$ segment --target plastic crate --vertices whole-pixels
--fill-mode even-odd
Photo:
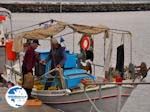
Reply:
[[[67,88],[72,89],[78,87],[81,82],[81,80],[86,78],[94,80],[96,78],[94,76],[87,74],[78,74],[74,75],[66,76],[65,79]]]
[[[65,69],[74,68],[78,67],[77,66],[77,55],[75,54],[71,54],[67,52],[66,53],[66,60],[64,66]]]

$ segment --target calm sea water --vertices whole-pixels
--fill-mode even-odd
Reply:
[[[147,11],[143,12],[118,12],[98,13],[13,13],[13,28],[16,29],[31,25],[47,20],[51,19],[55,19],[63,21],[70,23],[84,24],[91,25],[100,25],[100,24],[108,26],[109,28],[116,29],[128,30],[132,33],[133,39],[133,63],[137,65],[139,65],[142,61],[146,62],[149,67],[150,65],[150,11]],[[94,56],[95,55],[94,63],[103,65],[103,39],[98,37],[101,37],[99,36],[95,36],[94,40],[95,40]],[[72,52],[73,50],[73,46],[72,48],[73,43],[72,38],[72,34],[65,37],[65,43],[67,47],[68,50],[69,48]],[[116,46],[117,46],[121,43],[120,39],[118,40],[117,40],[113,43],[115,47],[113,50],[113,52],[112,65],[115,66],[116,60]],[[129,41],[127,40],[125,44],[126,47],[125,52],[127,52],[125,56],[125,64],[128,65],[130,55],[129,48]],[[79,49],[78,42],[81,36],[82,35],[75,34],[75,50],[77,53]],[[41,41],[41,43],[44,43],[39,49],[49,49],[49,42],[45,43],[46,42]],[[97,68],[96,68],[98,72],[101,69]]]

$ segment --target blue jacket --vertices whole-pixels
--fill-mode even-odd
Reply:
[[[47,61],[51,60],[51,69],[55,68],[58,64],[60,64],[62,68],[64,66],[66,59],[65,48],[63,47],[61,47],[61,45],[56,49],[51,49],[48,57],[46,60]]]

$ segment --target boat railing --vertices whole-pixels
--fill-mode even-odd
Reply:
[[[65,79],[64,81],[63,73],[63,69],[61,68],[55,68],[51,70],[50,70],[42,75],[42,76],[39,77],[38,80],[42,80],[40,79],[44,77],[46,78],[47,78],[47,79],[52,77],[51,73],[56,72],[54,71],[58,71],[58,75],[59,75],[62,86],[63,89],[66,88]],[[7,65],[5,65],[5,68],[10,70],[10,74],[9,72],[10,76],[10,79],[14,81],[12,82],[15,84],[19,83],[17,81],[17,76],[22,76],[22,73],[21,73],[14,68],[14,67]],[[7,70],[6,71],[7,73]]]
[[[103,98],[102,97],[101,93],[102,87],[102,86],[107,85],[112,85],[117,86],[117,91],[118,89],[117,95],[117,99],[118,97],[117,102],[117,107],[116,112],[120,112],[121,111],[121,107],[122,103],[121,104],[122,94],[122,87],[126,85],[127,86],[128,85],[134,88],[135,87],[138,85],[150,85],[150,82],[96,82],[92,83],[83,83],[84,87],[84,93],[87,98],[92,106],[92,108],[94,108],[96,112],[105,112],[101,110],[96,106],[95,101],[96,100],[92,100],[92,97],[91,99],[86,90],[86,88],[90,85],[98,85],[99,87],[99,91],[98,89],[99,93],[99,99]],[[91,112],[91,110],[89,111]]]
[[[17,75],[20,75],[21,77],[22,74],[16,70],[15,69],[15,68],[5,64],[5,67],[10,70],[11,70],[11,72]]]
[[[6,64],[4,65],[5,69],[3,70],[5,70],[3,75],[2,75],[5,80],[6,78],[7,81],[11,80],[12,83],[17,84],[17,76],[23,76],[21,75],[23,74],[18,71],[12,66]],[[8,71],[6,70],[10,70],[9,74]],[[6,74],[7,74],[7,75],[6,76]],[[9,75],[9,76],[8,77],[8,75]],[[8,78],[9,79],[7,79],[7,78]]]
[[[93,74],[96,75],[96,67],[100,68],[100,69],[104,68],[104,66],[99,64],[92,63],[91,65],[93,66]]]

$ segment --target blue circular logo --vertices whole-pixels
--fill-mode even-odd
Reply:
[[[15,108],[18,108],[22,106],[26,103],[28,97],[26,92],[22,87],[18,86],[14,86],[10,88],[7,90],[7,92],[5,96],[7,103],[11,106]]]

